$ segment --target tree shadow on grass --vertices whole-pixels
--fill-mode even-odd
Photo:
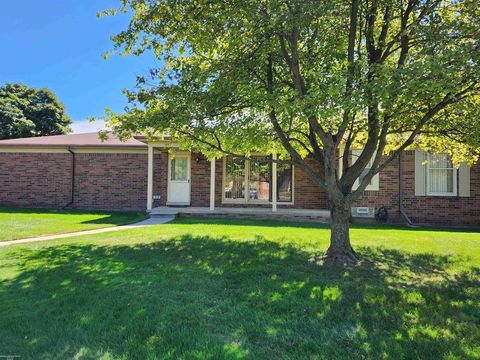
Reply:
[[[227,239],[184,235],[167,241],[131,246],[96,247],[91,245],[68,245],[37,249],[16,249],[7,254],[0,272],[17,265],[20,269],[19,275],[0,282],[0,354],[18,354],[25,358],[109,358],[208,358],[300,358],[352,359],[357,358],[473,358],[479,355],[480,271],[476,269],[450,276],[446,269],[462,259],[423,254],[417,255],[379,248],[359,249],[366,260],[362,267],[347,270],[327,268],[311,260],[312,255],[292,246],[284,246],[261,239],[240,242]]]
[[[331,229],[329,224],[316,221],[296,221],[274,220],[266,220],[240,219],[220,217],[199,217],[181,216],[175,219],[175,224],[191,224],[214,225],[229,225],[254,226],[277,227],[311,228],[316,229]],[[480,233],[480,227],[451,227],[429,226],[411,226],[399,224],[383,223],[365,223],[357,222],[351,224],[351,229],[385,230],[427,231],[444,232],[473,233]]]
[[[95,219],[82,221],[81,224],[109,224],[113,226],[118,225],[125,225],[135,223],[146,219],[147,217],[145,213],[141,212],[135,212],[114,212],[106,213],[103,217]]]

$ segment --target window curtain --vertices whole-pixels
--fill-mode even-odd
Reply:
[[[454,166],[449,156],[444,154],[429,154],[429,175],[428,184],[430,193],[454,193]]]

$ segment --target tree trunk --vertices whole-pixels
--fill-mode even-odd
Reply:
[[[354,265],[358,262],[359,258],[353,249],[350,243],[349,230],[350,226],[350,205],[342,203],[340,204],[331,204],[331,230],[330,245],[326,253],[325,263],[328,263],[338,265]]]

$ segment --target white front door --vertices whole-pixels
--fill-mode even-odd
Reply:
[[[167,204],[172,205],[190,205],[190,154],[180,154],[170,155],[169,153],[168,170]]]

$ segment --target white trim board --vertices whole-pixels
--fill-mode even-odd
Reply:
[[[0,153],[69,153],[68,149],[76,153],[92,153],[117,154],[147,154],[147,148],[129,148],[101,147],[37,147],[0,147]]]

